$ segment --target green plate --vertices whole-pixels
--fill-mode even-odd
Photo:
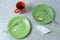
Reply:
[[[51,22],[54,17],[54,13],[51,7],[45,4],[40,4],[42,5],[37,5],[32,11],[32,15],[35,20],[39,23],[42,24],[46,24]]]
[[[21,38],[25,37],[29,34],[30,30],[30,23],[25,17],[21,16],[16,16],[18,17],[15,17],[9,22],[8,27],[9,30],[8,30],[12,37],[13,36],[15,38]]]

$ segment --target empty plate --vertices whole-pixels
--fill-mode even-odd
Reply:
[[[9,22],[8,27],[9,30],[8,31],[12,37],[13,36],[15,38],[21,38],[25,37],[29,34],[31,27],[30,28],[30,23],[25,17],[21,16],[16,16],[18,17],[15,17]]]

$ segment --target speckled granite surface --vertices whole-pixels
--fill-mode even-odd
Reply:
[[[47,5],[50,5],[54,10],[55,11],[55,20],[58,21],[60,23],[60,0],[22,0],[25,1],[27,3],[27,6],[28,8],[27,9],[28,11],[25,12],[24,14],[14,14],[14,12],[13,11],[15,7],[15,5],[17,1],[20,1],[20,0],[0,0],[0,40],[60,40],[60,26],[59,25],[54,25],[54,23],[53,22],[49,24],[45,25],[48,28],[52,30],[52,32],[43,36],[40,33],[35,26],[38,23],[35,23],[35,21],[33,20],[33,18],[32,18],[32,11],[31,10],[33,9],[33,7],[35,7],[36,5],[38,5],[38,4],[47,4]],[[19,15],[19,16],[21,15],[27,17],[31,21],[31,24],[32,24],[32,30],[29,36],[23,39],[16,39],[12,37],[9,34],[10,33],[2,32],[7,30],[8,22],[10,21],[10,19],[14,17]],[[31,8],[32,8],[32,9]]]

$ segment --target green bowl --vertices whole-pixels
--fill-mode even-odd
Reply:
[[[12,37],[13,36],[15,38],[22,38],[26,37],[29,33],[31,28],[30,27],[30,23],[25,17],[21,16],[16,16],[18,17],[15,17],[9,22],[8,27],[9,30],[8,31]]]
[[[37,5],[32,11],[32,15],[35,21],[41,24],[46,24],[51,22],[54,17],[54,12],[51,7],[45,4],[40,4],[42,5]],[[47,16],[47,14],[48,14],[48,15]]]

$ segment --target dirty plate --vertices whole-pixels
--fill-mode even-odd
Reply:
[[[54,17],[54,13],[51,7],[45,4],[40,4],[42,5],[37,5],[32,11],[32,15],[35,20],[39,23],[42,24],[46,24],[51,22]]]

